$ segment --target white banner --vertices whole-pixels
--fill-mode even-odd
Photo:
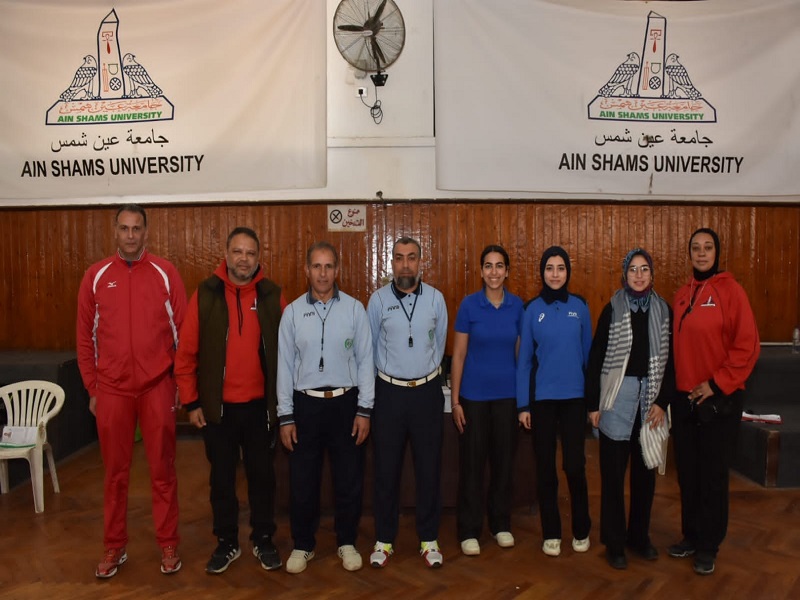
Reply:
[[[158,2],[75,0],[0,0],[0,206],[35,203],[37,198],[67,202],[118,202],[120,196],[164,199],[168,195],[203,194],[225,200],[225,192],[322,187],[326,185],[326,6],[320,0],[162,0]]]
[[[795,0],[708,0],[704,2],[643,2],[611,0],[503,0],[435,0],[436,157],[438,189],[460,190],[553,192],[603,197],[610,194],[652,198],[682,196],[790,196],[800,194],[800,121],[797,117],[800,92],[800,3]]]

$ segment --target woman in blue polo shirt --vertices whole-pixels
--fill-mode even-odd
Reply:
[[[561,524],[558,506],[558,478],[556,468],[557,436],[561,438],[563,465],[570,493],[573,541],[571,546],[575,552],[586,552],[589,548],[590,524],[584,449],[587,415],[584,399],[584,376],[592,340],[591,318],[586,300],[568,291],[571,268],[568,253],[558,245],[545,249],[540,262],[540,270],[543,286],[540,294],[526,305],[523,319],[517,373],[517,405],[520,423],[527,429],[532,429],[536,461],[537,484],[543,540],[542,551],[549,556],[558,556],[561,552]]]
[[[487,498],[489,530],[501,548],[515,545],[510,529],[512,469],[517,437],[517,424],[515,394],[515,369],[522,309],[522,300],[504,288],[509,268],[509,255],[500,245],[488,245],[481,254],[482,289],[464,298],[457,312],[451,369],[452,416],[459,433],[459,485],[457,509],[457,532],[463,554],[476,555],[480,553],[479,539],[482,527],[484,510],[484,492],[483,477],[487,460],[490,467],[490,480]]]

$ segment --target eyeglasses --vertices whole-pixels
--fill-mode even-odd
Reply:
[[[646,275],[651,272],[651,268],[646,265],[636,267],[638,266],[630,266],[628,269],[628,273],[631,274],[642,273],[640,274]]]

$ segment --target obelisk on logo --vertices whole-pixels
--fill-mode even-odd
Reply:
[[[642,54],[639,82],[638,96],[645,98],[658,98],[663,96],[666,31],[667,20],[662,16],[652,11],[648,15]]]
[[[116,13],[113,8],[101,23],[98,32],[98,58],[99,96],[103,99],[109,99],[122,98],[125,94],[124,83],[122,75],[122,64],[118,38],[119,21]]]

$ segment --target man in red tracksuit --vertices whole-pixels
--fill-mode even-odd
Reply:
[[[178,523],[177,483],[175,465],[176,386],[172,372],[179,331],[186,308],[186,292],[179,274],[172,263],[146,252],[147,224],[145,210],[138,205],[126,205],[117,210],[115,226],[116,254],[91,266],[84,276],[79,290],[77,322],[77,356],[82,379],[90,397],[90,410],[96,417],[101,452],[105,468],[104,493],[104,555],[96,570],[97,578],[111,578],[127,559],[127,508],[130,470],[137,420],[142,433],[151,479],[153,516],[157,541],[162,550],[161,573],[170,574],[180,570]]]
[[[239,503],[236,494],[236,469],[241,455],[247,480],[253,553],[265,570],[276,570],[283,564],[272,539],[276,529],[274,518],[275,474],[273,463],[277,426],[277,394],[276,390],[278,329],[282,311],[286,304],[279,287],[265,277],[259,264],[260,246],[257,235],[251,228],[237,227],[228,235],[225,259],[212,276],[201,283],[189,303],[175,365],[180,400],[186,409],[191,423],[202,431],[206,453],[210,466],[210,496],[213,518],[213,532],[219,542],[206,566],[207,574],[221,574],[241,553],[238,536]]]

